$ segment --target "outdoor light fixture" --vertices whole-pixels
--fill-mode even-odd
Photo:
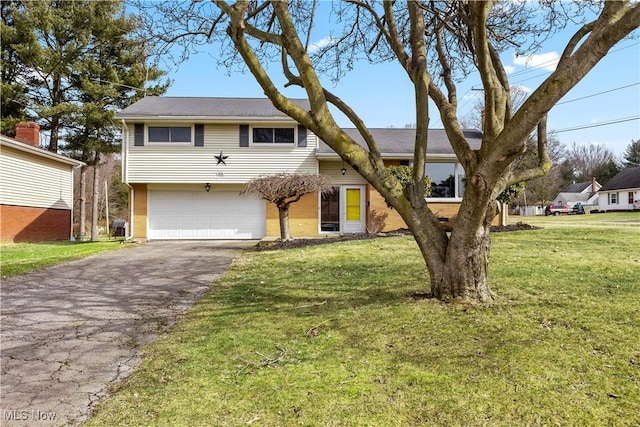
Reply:
[[[204,187],[206,192],[209,192],[211,188],[211,185],[208,183],[206,183]]]
[[[341,172],[343,176],[345,175],[347,171],[344,165],[344,161],[343,159],[342,165]]]

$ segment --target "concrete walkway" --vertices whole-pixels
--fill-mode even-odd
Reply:
[[[129,375],[141,360],[141,349],[169,327],[177,316],[193,304],[229,266],[242,250],[257,243],[242,241],[193,241],[189,242],[153,242],[82,259],[2,281],[0,297],[0,353],[1,357],[0,396],[0,426],[54,426],[77,425],[85,420],[92,405],[107,394],[109,385]]]

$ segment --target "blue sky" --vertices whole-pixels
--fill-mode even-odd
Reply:
[[[574,144],[599,144],[609,147],[616,155],[621,155],[632,140],[640,139],[640,38],[624,40],[614,47],[604,59],[571,91],[550,112],[548,118],[548,130],[557,132],[558,140],[567,146]],[[399,127],[416,122],[412,88],[405,74],[398,64],[370,65],[362,61],[336,85],[327,84],[331,90],[352,106],[369,127]],[[176,66],[170,66],[169,77],[174,81],[166,96],[177,96],[264,97],[263,92],[249,72],[229,74],[226,69],[217,67],[216,62],[208,52],[203,52]],[[511,85],[520,85],[530,90],[535,88],[551,73],[557,57],[576,28],[560,33],[545,43],[535,56],[515,58],[512,52],[504,52],[502,59],[509,72]],[[459,106],[459,117],[463,117],[473,107],[475,98],[483,93],[472,89],[480,87],[478,78],[472,75],[458,86]],[[320,25],[314,29],[312,40],[319,42],[330,34]],[[293,97],[306,97],[298,88],[284,89],[281,83],[279,87],[287,95]],[[433,108],[430,127],[442,127]],[[340,126],[353,127],[347,120],[338,118]],[[628,121],[602,126],[598,124],[622,120]]]

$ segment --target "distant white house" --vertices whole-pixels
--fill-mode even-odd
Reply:
[[[604,185],[599,192],[598,203],[600,211],[609,211],[640,210],[640,167],[635,167],[622,170]]]
[[[583,205],[594,205],[598,204],[598,191],[603,187],[596,180],[595,176],[590,182],[573,183],[561,191],[554,200],[552,205],[555,207],[562,207],[573,208],[577,203],[581,203]]]

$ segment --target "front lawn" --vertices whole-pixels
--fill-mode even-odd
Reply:
[[[45,267],[115,249],[122,247],[121,241],[114,241],[86,242],[76,242],[66,241],[31,243],[1,244],[0,249],[0,261],[1,277],[5,278],[21,274],[40,269]]]
[[[492,306],[461,306],[408,296],[425,290],[427,278],[419,252],[410,236],[338,243],[286,251],[248,252],[161,340],[146,349],[144,362],[99,408],[86,425],[257,426],[436,426],[595,425],[638,426],[640,419],[640,263],[639,228],[588,228],[553,228],[493,235],[491,281],[498,298]]]

